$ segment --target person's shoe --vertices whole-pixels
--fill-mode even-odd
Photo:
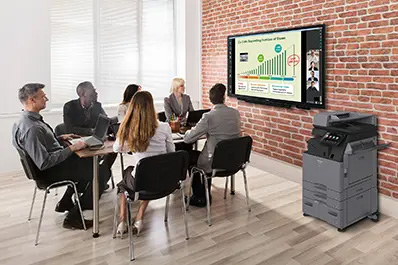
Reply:
[[[61,213],[66,212],[64,211],[69,211],[75,206],[72,200],[73,199],[61,199],[57,204],[55,208],[55,211]]]
[[[206,199],[204,198],[200,198],[193,195],[190,199],[189,202],[190,205],[198,207],[206,207]]]
[[[78,229],[83,230],[84,228],[81,218],[79,215],[74,215],[68,214],[65,218],[63,224],[63,228],[70,229]],[[91,220],[84,220],[86,226],[86,230],[87,229],[93,226],[93,221]]]
[[[133,225],[133,231],[134,235],[136,233],[138,237],[140,233],[144,226],[143,221],[144,220],[137,220],[139,221],[135,221]]]
[[[127,233],[127,225],[125,221],[121,221],[123,222],[120,222],[117,228],[117,234],[121,234],[120,235],[121,240],[123,237],[123,235],[126,231]]]

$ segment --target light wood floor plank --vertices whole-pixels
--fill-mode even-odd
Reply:
[[[150,202],[145,219],[145,229],[139,237],[134,237],[135,245],[136,259],[132,264],[213,264],[217,265],[226,264],[321,265],[398,264],[398,220],[382,214],[378,223],[364,220],[348,228],[342,233],[326,223],[311,217],[303,217],[301,202],[302,191],[300,182],[285,179],[250,165],[247,169],[250,198],[251,212],[247,211],[243,181],[241,172],[236,175],[236,195],[232,196],[228,193],[227,199],[223,200],[224,179],[215,179],[212,187],[213,203],[211,208],[213,225],[209,227],[206,221],[206,208],[191,207],[187,216],[190,230],[190,240],[185,240],[180,193],[172,193],[170,203],[169,222],[163,223],[165,199]],[[2,182],[0,189],[0,264],[45,264],[114,265],[129,264],[128,255],[128,239],[111,239],[115,191],[111,190],[104,193],[100,202],[100,237],[94,240],[90,231],[71,231],[62,228],[64,214],[54,213],[54,207],[63,194],[64,189],[59,189],[59,195],[49,194],[38,247],[33,246],[44,192],[38,192],[31,222],[27,221],[34,185],[20,172],[1,176]],[[113,172],[117,181],[121,179],[119,164],[116,160]],[[130,158],[125,156],[125,164],[129,165]]]

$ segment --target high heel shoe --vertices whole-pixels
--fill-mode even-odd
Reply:
[[[120,235],[121,240],[123,237],[123,235],[126,231],[127,233],[127,227],[126,222],[122,221],[123,222],[120,222],[117,228],[117,234],[121,234]]]
[[[143,220],[137,220],[139,221],[135,221],[133,225],[133,230],[134,228],[133,233],[134,231],[137,235],[138,236],[143,228],[144,224],[143,225]]]

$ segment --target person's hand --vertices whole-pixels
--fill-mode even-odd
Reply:
[[[59,136],[60,139],[65,141],[67,140],[71,140],[77,138],[81,138],[81,136],[74,134],[64,134]]]
[[[83,141],[78,141],[74,144],[69,146],[69,147],[73,153],[74,152],[75,152],[83,149],[87,147],[87,144]]]

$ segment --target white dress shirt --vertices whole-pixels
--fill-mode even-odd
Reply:
[[[134,171],[131,173],[134,177],[136,165],[140,159],[151,156],[173,152],[175,151],[175,146],[173,142],[171,129],[168,123],[163,122],[159,122],[159,124],[153,137],[150,139],[148,149],[144,152],[137,152],[132,154],[134,160],[132,166],[134,166]],[[131,151],[127,143],[123,145],[120,142],[118,138],[117,138],[113,146],[113,152],[126,153]]]

